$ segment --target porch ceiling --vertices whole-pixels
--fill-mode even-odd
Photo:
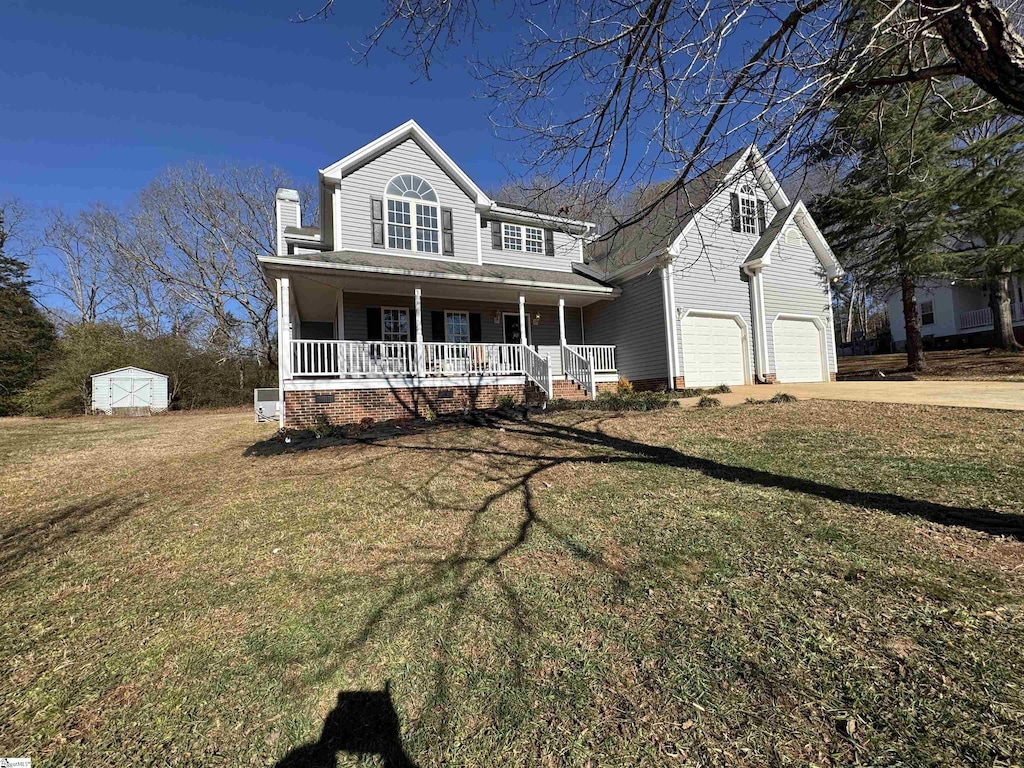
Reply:
[[[519,294],[523,293],[530,304],[557,304],[561,295],[569,306],[584,306],[597,301],[614,298],[620,290],[578,273],[489,264],[485,265],[348,251],[260,258],[268,277],[292,276],[336,292],[338,288],[351,292],[411,295],[418,284],[424,297],[458,298],[517,303]]]

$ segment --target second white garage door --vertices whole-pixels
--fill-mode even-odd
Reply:
[[[689,387],[716,386],[720,384],[741,385],[745,383],[744,347],[742,330],[735,318],[689,314],[682,321],[682,341],[685,384]]]
[[[808,382],[825,380],[821,350],[821,331],[811,319],[784,318],[780,317],[774,321],[773,325],[776,378],[778,382]]]

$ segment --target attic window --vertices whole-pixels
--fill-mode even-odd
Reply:
[[[739,197],[740,209],[741,231],[746,234],[758,234],[757,215],[757,200],[753,188],[749,185],[743,185],[740,190]]]
[[[787,229],[785,235],[785,241],[787,245],[798,246],[801,242],[801,234],[798,227],[792,226]]]
[[[386,196],[415,199],[437,203],[437,197],[430,184],[420,177],[410,174],[402,174],[393,178],[386,187]]]

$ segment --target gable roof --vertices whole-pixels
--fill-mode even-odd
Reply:
[[[337,180],[361,166],[407,140],[412,139],[471,197],[478,206],[489,207],[493,202],[471,179],[414,120],[409,120],[325,168],[319,171],[321,178]]]
[[[167,375],[151,371],[134,366],[126,366],[106,371],[92,375],[91,378],[117,373],[130,370],[140,371],[140,372],[163,378],[167,378]]]
[[[734,152],[684,184],[677,190],[660,201],[647,215],[627,221],[592,243],[589,262],[608,274],[663,253],[678,242],[680,238],[694,223],[697,213],[731,182],[735,175],[749,169],[767,192],[776,208],[788,207],[790,202],[758,148],[752,144]]]
[[[800,200],[779,211],[752,249],[744,262],[745,266],[761,262],[769,264],[770,250],[787,227],[792,223],[796,224],[819,260],[829,279],[841,276],[844,271],[804,203]]]

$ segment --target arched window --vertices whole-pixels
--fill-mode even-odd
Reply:
[[[410,174],[400,174],[389,181],[385,191],[388,219],[388,248],[429,253],[439,253],[439,218],[436,194],[430,184],[420,177]]]
[[[740,207],[741,231],[747,234],[758,234],[757,217],[757,199],[753,187],[748,184],[744,184],[740,189],[739,197]]]

